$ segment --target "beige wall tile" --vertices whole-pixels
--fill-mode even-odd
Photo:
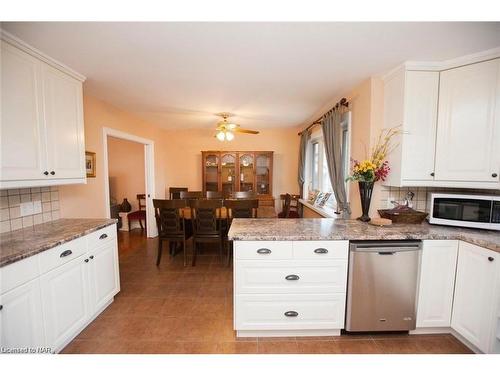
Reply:
[[[1,197],[0,198],[0,208],[8,208],[9,206],[9,201],[7,196],[3,196]]]
[[[59,199],[59,193],[57,191],[54,191],[50,192],[50,197],[51,201],[55,201]]]
[[[3,197],[8,195],[8,191],[6,190],[0,190],[0,197]]]
[[[43,223],[52,221],[52,217],[51,212],[44,212],[43,215]]]
[[[11,228],[10,221],[1,221],[0,224],[0,233],[4,233],[12,231],[11,230]]]
[[[12,231],[23,228],[22,227],[22,225],[23,221],[22,218],[16,218],[18,219],[11,220],[11,231]]]
[[[23,203],[30,202],[31,200],[31,194],[29,193],[27,194],[22,194],[20,200],[21,198],[21,203]]]
[[[9,197],[11,195],[19,195],[19,189],[8,189],[8,193]]]
[[[41,198],[41,193],[32,193],[31,196],[31,200],[34,201],[41,201],[42,197]]]
[[[51,199],[50,192],[42,192],[42,202],[50,202]]]
[[[13,195],[8,197],[9,201],[9,207],[13,207],[20,204],[20,195]]]
[[[9,209],[5,208],[0,210],[0,221],[2,221],[9,220],[10,218]]]
[[[33,226],[33,215],[31,215],[22,218],[22,222],[23,228],[29,227]]]
[[[51,203],[51,207],[52,211],[57,210],[59,210],[59,201],[52,201]]]
[[[50,187],[41,187],[41,192],[50,192]]]
[[[33,215],[33,224],[35,225],[43,223],[43,214],[35,214],[37,215]]]
[[[14,207],[9,208],[10,220],[15,219],[21,217],[20,207],[18,206]]]
[[[48,212],[52,211],[51,204],[50,202],[45,202],[43,203],[42,204],[42,212]]]
[[[56,220],[60,219],[60,214],[59,210],[55,210],[57,211],[52,211],[52,220]]]
[[[41,191],[40,187],[35,187],[30,189],[31,191],[31,193],[37,193],[41,192]]]

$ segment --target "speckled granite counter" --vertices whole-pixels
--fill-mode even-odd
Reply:
[[[6,233],[0,235],[0,267],[4,266],[34,255],[51,248],[116,223],[117,219],[61,219],[52,222],[36,225],[34,227],[22,229]]]
[[[500,232],[452,227],[431,225],[426,222],[421,224],[394,224],[390,226],[382,227],[375,226],[355,220],[331,219],[327,218],[321,219],[234,219],[229,232],[229,240],[319,240],[378,240],[431,239],[440,240],[447,239],[462,240],[500,253]]]

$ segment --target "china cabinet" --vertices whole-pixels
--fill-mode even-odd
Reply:
[[[272,194],[272,185],[273,151],[202,151],[202,161],[203,191],[222,191],[225,197],[236,191],[252,191],[256,193],[260,201],[260,205],[269,205],[274,206],[274,200]]]

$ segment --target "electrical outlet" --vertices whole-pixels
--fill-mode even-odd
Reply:
[[[29,215],[33,215],[33,202],[31,201],[29,202],[25,202],[20,204],[20,213],[21,217],[27,216]]]
[[[38,201],[33,201],[33,214],[38,214],[42,212],[42,205],[40,200],[36,200]]]

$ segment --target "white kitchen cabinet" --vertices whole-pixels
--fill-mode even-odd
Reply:
[[[82,84],[84,77],[46,56],[7,33],[1,31],[1,101],[2,109],[0,131],[1,152],[0,157],[0,188],[9,188],[84,183],[86,178],[84,161],[85,155],[84,138]]]
[[[90,314],[93,315],[101,311],[120,290],[118,262],[118,253],[116,240],[110,241],[98,248],[89,248],[87,256],[89,260],[88,264],[89,268],[89,286],[90,308]]]
[[[86,255],[83,255],[55,269],[42,276],[40,280],[45,330],[47,338],[47,342],[54,350],[58,351],[82,329],[88,321],[90,314],[89,305],[88,268]]]
[[[439,110],[436,144],[436,161],[435,176],[437,180],[449,181],[488,182],[499,182],[500,168],[499,148],[500,144],[500,102],[500,59],[493,60],[477,63],[443,71],[440,75]]]
[[[459,249],[453,310],[451,325],[452,328],[481,351],[487,353],[491,351],[491,347],[495,337],[499,292],[500,254],[462,241],[459,244]]]
[[[439,78],[439,72],[423,71],[410,71],[402,68],[395,71],[384,80],[384,128],[401,127],[402,133],[398,146],[388,157],[392,169],[385,184],[395,186],[419,186],[424,185],[429,181],[433,181],[438,98]]]
[[[39,279],[35,279],[5,293],[0,296],[0,347],[5,348],[41,348],[46,345],[44,331]]]
[[[417,317],[416,328],[443,327],[450,327],[452,311],[458,250],[458,241],[454,240],[424,240],[423,246],[419,282],[417,309]]]
[[[43,173],[46,167],[47,160],[43,112],[41,98],[40,65],[38,59],[1,40],[1,130],[0,135],[1,139],[0,174],[2,180],[42,180],[46,178]]]

